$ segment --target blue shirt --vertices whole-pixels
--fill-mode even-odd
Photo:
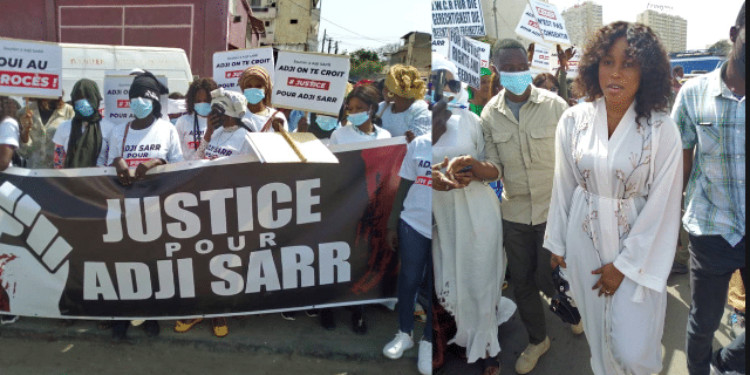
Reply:
[[[720,235],[734,247],[745,235],[745,97],[737,98],[723,81],[721,75],[726,68],[726,62],[719,69],[700,77],[687,81],[677,95],[672,117],[680,130],[684,149],[691,149],[695,146],[695,158],[686,191],[685,204],[685,214],[682,221],[687,232],[693,235]]]

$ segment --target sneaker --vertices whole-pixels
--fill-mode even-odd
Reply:
[[[515,369],[517,373],[522,375],[531,372],[535,367],[540,357],[548,351],[550,346],[550,341],[548,337],[546,337],[543,342],[535,345],[530,343],[525,350],[521,354],[515,364]]]
[[[308,317],[317,317],[319,313],[319,310],[317,309],[308,309],[310,310],[306,310],[305,313]]]
[[[582,321],[581,319],[577,324],[571,324],[570,327],[573,334],[578,335],[582,334],[584,331]]]
[[[221,317],[217,318],[212,318],[212,331],[215,336],[220,338],[224,337],[228,335],[228,327],[226,319],[227,318]]]
[[[146,322],[144,321],[146,320],[133,320],[130,322],[132,326],[136,327],[141,325]]]
[[[385,345],[383,349],[383,354],[387,357],[391,359],[396,359],[400,358],[405,350],[412,348],[414,344],[410,334],[399,331],[393,340]]]
[[[419,372],[423,375],[432,375],[432,343],[424,340],[420,340],[419,344],[418,361],[418,368]]]
[[[184,333],[188,331],[194,327],[196,325],[203,321],[203,318],[196,318],[198,319],[182,320],[177,320],[175,324],[174,331],[178,333]]]
[[[414,312],[415,320],[419,322],[424,323],[426,322],[426,313],[424,308],[417,302],[415,302],[415,310]]]
[[[688,273],[688,267],[685,265],[674,261],[671,269],[670,274],[684,274]]]
[[[0,315],[0,324],[4,325],[9,324],[15,323],[18,319],[19,317],[16,315]]]
[[[286,320],[293,321],[296,319],[295,316],[296,315],[295,312],[291,311],[287,312],[282,312],[281,314],[282,318]]]

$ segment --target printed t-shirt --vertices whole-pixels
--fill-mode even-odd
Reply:
[[[248,120],[245,124],[249,125],[253,132],[260,132],[263,127],[274,112],[276,112],[276,109],[270,107],[266,107],[266,109],[262,113],[256,114],[253,113],[248,110],[246,110],[244,118]],[[283,120],[283,127],[288,131],[289,127],[286,118],[283,113],[279,111],[275,116]],[[269,126],[268,132],[274,132],[273,127]]]
[[[338,128],[331,134],[329,144],[345,144],[350,143],[363,142],[378,139],[390,138],[391,134],[386,130],[374,125],[375,132],[368,134],[366,134],[356,129],[354,125],[350,124],[349,125]]]
[[[108,138],[108,155],[106,159],[106,165],[111,165],[116,157],[123,157],[131,169],[135,169],[141,163],[154,159],[162,159],[169,163],[179,162],[183,160],[179,137],[175,128],[170,122],[160,118],[156,120],[146,129],[136,130],[126,124],[120,125],[112,129]],[[123,140],[127,129],[127,138],[123,149]]]
[[[66,153],[68,152],[68,145],[70,137],[71,128],[72,124],[72,120],[67,120],[59,125],[55,134],[53,141],[55,144],[63,146]],[[105,141],[109,135],[110,131],[117,125],[107,120],[103,119],[100,122],[100,126],[102,137],[102,150],[106,149],[105,148]],[[85,131],[86,127],[82,125],[81,130],[82,135]]]
[[[211,137],[211,140],[206,147],[204,159],[214,159],[232,156],[249,154],[254,153],[251,143],[248,131],[240,126],[236,130],[228,131],[223,127],[215,130]]]
[[[175,126],[180,140],[180,144],[184,160],[195,160],[199,159],[197,152],[198,147],[203,138],[207,125],[207,118],[193,114],[185,114],[177,119]],[[195,120],[196,116],[198,120],[198,135],[195,134]]]
[[[401,213],[400,218],[410,226],[426,238],[431,238],[432,185],[431,165],[432,153],[431,134],[430,133],[417,137],[407,145],[407,152],[404,158],[399,174],[400,177],[414,182],[410,188],[404,201],[404,207]]]

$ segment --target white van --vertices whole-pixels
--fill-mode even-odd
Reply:
[[[66,43],[60,43],[62,50],[62,85],[64,92],[64,100],[69,102],[73,85],[81,78],[87,78],[95,81],[102,91],[105,73],[116,71],[129,71],[136,68],[150,71],[155,75],[166,75],[169,92],[179,92],[185,95],[193,76],[186,54],[183,49],[175,48],[124,46]]]

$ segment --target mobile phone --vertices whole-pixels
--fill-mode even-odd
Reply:
[[[209,117],[215,117],[218,119],[215,123],[215,129],[221,128],[224,124],[224,120],[225,108],[217,103],[216,103],[212,105],[210,114],[209,112]]]
[[[456,172],[459,173],[464,173],[469,171],[472,170],[473,165],[468,165]]]

